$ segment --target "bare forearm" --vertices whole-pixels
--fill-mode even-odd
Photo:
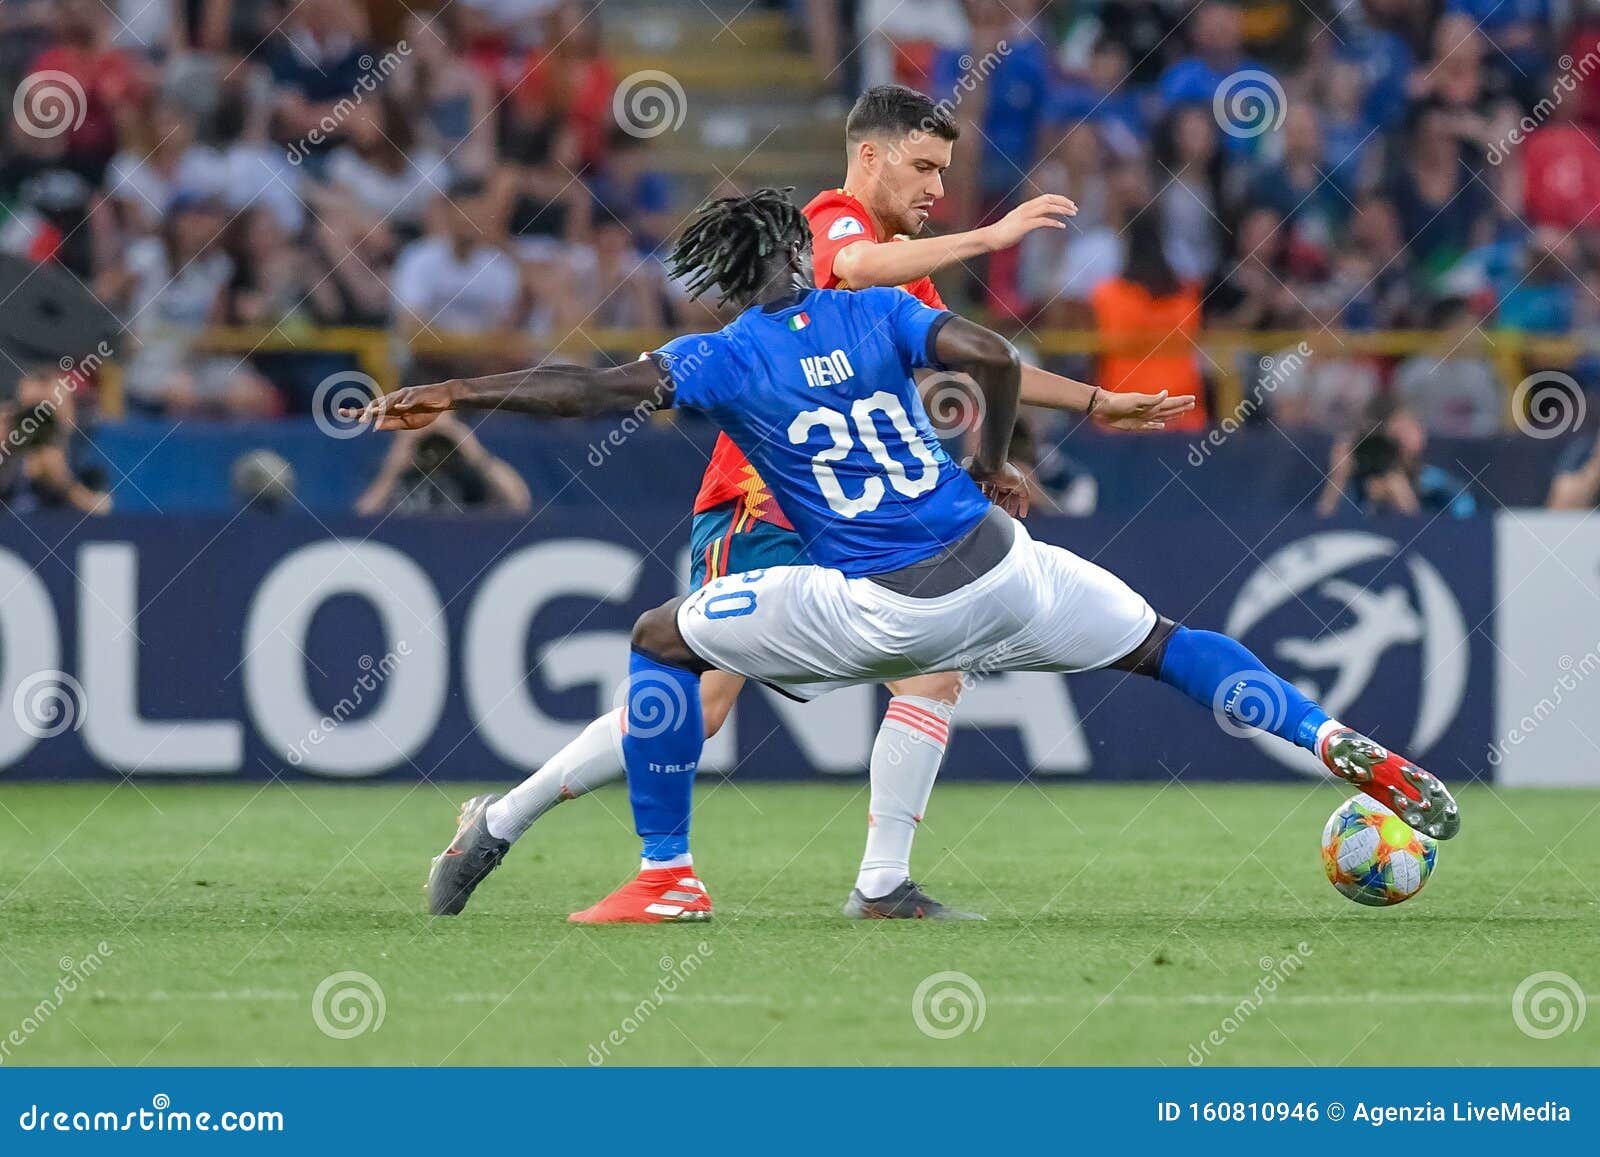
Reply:
[[[998,334],[958,316],[952,316],[938,331],[935,341],[935,352],[940,365],[972,377],[982,394],[984,419],[980,428],[980,446],[973,465],[973,474],[983,477],[995,477],[1005,467],[1018,409],[1021,377],[1021,361],[1012,345]]]
[[[578,366],[554,365],[457,380],[450,383],[453,409],[509,410],[539,415],[577,417],[601,413],[604,407],[598,404],[597,393],[588,385],[593,372]]]
[[[997,474],[1006,464],[1018,413],[1019,389],[1018,363],[1007,366],[986,367],[974,373],[986,400],[986,413],[979,431],[980,448],[977,458],[978,468],[987,474]]]
[[[1019,408],[1022,364],[1014,349],[997,335],[991,335],[997,341],[994,349],[985,349],[982,356],[963,367],[974,380],[982,394],[983,418],[978,433],[979,446],[974,461],[974,472],[985,477],[997,475],[1007,463]]]
[[[655,409],[670,406],[673,399],[670,383],[663,380],[653,361],[643,360],[598,370],[572,365],[557,364],[449,382],[452,408],[504,410],[556,417],[587,417],[643,406]]]
[[[1086,412],[1097,391],[1097,387],[1047,371],[1035,366],[1024,364],[1021,371],[1020,399],[1023,404],[1076,412]]]
[[[836,255],[833,268],[841,283],[849,288],[858,289],[880,286],[894,287],[928,276],[937,271],[991,251],[987,230],[981,228],[952,235],[886,243],[863,242],[847,246]]]

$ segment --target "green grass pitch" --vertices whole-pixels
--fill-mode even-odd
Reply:
[[[1519,1029],[1511,1003],[1519,982],[1538,972],[1562,972],[1593,997],[1600,984],[1600,791],[1464,791],[1464,834],[1441,847],[1438,869],[1423,894],[1392,910],[1366,910],[1339,897],[1323,878],[1317,851],[1322,822],[1345,795],[1337,785],[1235,786],[941,785],[916,848],[917,874],[937,897],[988,913],[987,924],[850,923],[837,916],[859,854],[867,796],[860,782],[776,786],[707,780],[695,815],[697,865],[718,907],[712,924],[586,929],[564,920],[629,875],[636,846],[619,789],[560,806],[520,844],[459,920],[424,917],[420,884],[467,790],[424,785],[5,785],[0,796],[0,1065],[311,1064],[1191,1064],[1567,1064],[1600,1062],[1600,1007],[1580,1029],[1541,1040]],[[381,990],[383,1020],[354,1037],[319,1028],[313,996],[328,976],[360,972]],[[361,1023],[355,1001],[322,1016],[335,1032]],[[912,1003],[920,985],[931,1002],[919,1022]]]

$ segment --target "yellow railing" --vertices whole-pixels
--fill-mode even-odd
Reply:
[[[1531,369],[1566,367],[1591,346],[1573,338],[1536,338],[1512,332],[1472,333],[1415,330],[1349,333],[1329,330],[1230,331],[1208,329],[1193,339],[1179,334],[1157,342],[1134,338],[1110,344],[1094,331],[1047,329],[1023,333],[1022,342],[1042,356],[1130,353],[1195,354],[1216,386],[1217,415],[1239,412],[1246,387],[1240,371],[1246,354],[1258,359],[1305,347],[1314,356],[1405,356],[1427,353],[1485,357],[1495,365],[1511,405],[1512,387]],[[247,354],[291,351],[352,353],[364,372],[385,391],[396,387],[403,347],[391,331],[359,328],[300,330],[235,328],[209,329],[196,348],[213,353]],[[675,335],[669,331],[595,328],[574,331],[558,342],[522,335],[431,335],[411,342],[410,353],[438,358],[489,354],[532,362],[547,358],[584,362],[602,352],[626,357],[660,345]],[[108,364],[103,380],[103,406],[110,416],[121,416],[123,405],[117,366]]]

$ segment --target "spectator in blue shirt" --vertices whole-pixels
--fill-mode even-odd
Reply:
[[[1036,138],[1050,89],[1050,60],[1044,47],[1027,28],[1018,25],[1001,0],[973,0],[968,9],[973,29],[970,46],[965,50],[945,49],[934,60],[932,97],[960,104],[975,97],[981,101],[981,131],[984,139],[978,177],[986,216],[1023,182],[1033,165]]]
[[[1361,70],[1365,91],[1365,120],[1386,129],[1398,126],[1405,118],[1408,102],[1407,83],[1416,61],[1415,53],[1405,38],[1396,31],[1377,26],[1368,21],[1361,4],[1346,5],[1331,21],[1338,40],[1336,50],[1339,59],[1356,65]]]
[[[1250,155],[1259,136],[1258,120],[1275,121],[1282,116],[1281,88],[1261,64],[1246,57],[1242,52],[1243,28],[1240,9],[1228,0],[1205,0],[1190,21],[1192,52],[1171,65],[1163,74],[1158,86],[1163,105],[1169,109],[1180,104],[1202,104],[1210,107],[1223,83],[1243,72],[1262,73],[1268,80],[1243,85],[1253,94],[1267,99],[1249,103],[1242,111],[1247,114],[1242,123],[1236,118],[1240,133],[1229,134],[1227,145],[1232,153]]]
[[[1451,15],[1462,15],[1472,20],[1476,28],[1500,51],[1486,54],[1484,66],[1500,73],[1503,81],[1526,104],[1533,104],[1542,96],[1548,95],[1545,72],[1548,62],[1548,51],[1543,30],[1552,27],[1552,15],[1549,0],[1447,0],[1444,11]]]
[[[1571,238],[1562,234],[1566,231],[1552,227],[1542,227],[1535,231],[1532,245],[1527,255],[1526,273],[1519,275],[1499,303],[1500,327],[1536,334],[1564,335],[1573,328],[1577,304],[1578,278],[1572,271],[1582,263]]]
[[[1324,143],[1326,171],[1345,196],[1353,198],[1368,186],[1372,176],[1370,172],[1380,138],[1377,124],[1370,119],[1364,106],[1366,82],[1360,65],[1350,59],[1336,58],[1329,62],[1324,78],[1321,129]]]
[[[1145,100],[1127,78],[1130,64],[1128,51],[1122,44],[1103,38],[1094,47],[1084,76],[1069,79],[1056,86],[1048,105],[1045,117],[1047,124],[1064,128],[1082,122],[1094,124],[1110,138],[1114,151],[1124,155],[1149,136],[1149,123]]]

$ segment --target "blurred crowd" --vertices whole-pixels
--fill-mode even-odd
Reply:
[[[1428,434],[1476,437],[1510,429],[1508,402],[1521,376],[1546,369],[1563,375],[1557,409],[1580,416],[1600,369],[1600,145],[1600,7],[1587,0],[1197,0],[927,0],[914,6],[862,0],[849,40],[863,42],[862,82],[897,79],[951,100],[977,165],[951,169],[944,223],[993,219],[1029,195],[1064,191],[1080,205],[1072,229],[1033,233],[1016,254],[998,254],[971,272],[970,298],[1020,325],[1025,339],[1053,327],[1096,331],[1104,349],[1143,336],[1134,356],[1057,357],[1060,367],[1113,388],[1190,392],[1203,400],[1195,425],[1269,420],[1284,431],[1313,430],[1335,436],[1324,509],[1346,491],[1371,508],[1472,513],[1467,485],[1421,462]],[[1596,466],[1591,428],[1560,454],[1551,501],[1565,505]],[[1348,334],[1427,330],[1437,338],[1385,353],[1354,349]],[[1495,356],[1527,339],[1576,337],[1576,350],[1549,360]],[[1222,377],[1242,382],[1232,413],[1216,404]],[[1247,344],[1218,350],[1206,332],[1244,333]],[[1310,348],[1285,339],[1285,330],[1310,334]],[[1147,352],[1151,332],[1170,338],[1155,354]]]
[[[1505,430],[1511,383],[1490,350],[1499,335],[1600,337],[1600,76],[1600,4],[1576,0],[772,0],[825,81],[815,112],[837,112],[862,85],[900,79],[950,103],[965,130],[935,226],[967,228],[1045,190],[1075,198],[1077,219],[967,269],[946,296],[1013,331],[1064,369],[1114,388],[1192,392],[1208,403],[1202,421],[1260,421],[1336,435],[1347,449],[1406,415],[1425,434],[1473,436]],[[535,349],[582,326],[639,329],[704,325],[708,317],[669,281],[656,254],[708,181],[680,185],[652,167],[652,144],[615,123],[617,73],[594,9],[572,0],[457,0],[441,5],[348,0],[7,0],[0,8],[0,77],[16,95],[0,143],[0,260],[57,265],[125,322],[122,387],[129,413],[194,418],[305,414],[317,384],[346,363],[229,344],[216,335],[370,326],[391,333],[410,377],[510,368],[502,336]],[[1420,353],[1356,353],[1341,335],[1420,328],[1444,335]],[[1097,359],[1053,350],[1041,331],[1095,330],[1112,351]],[[1178,337],[1153,354],[1117,356],[1115,345],[1155,331]],[[1201,338],[1218,330],[1262,337],[1218,355]],[[1224,413],[1216,384],[1242,380],[1245,413]],[[1600,376],[1583,354],[1556,367],[1583,385]],[[1320,334],[1309,354],[1288,331]],[[75,402],[93,412],[92,383]]]
[[[1039,191],[1066,191],[1081,207],[1072,230],[1034,234],[1016,259],[990,261],[976,290],[996,312],[1039,325],[1095,328],[1108,337],[1152,324],[1197,336],[1204,327],[1251,331],[1442,330],[1453,336],[1425,358],[1338,357],[1336,342],[1272,389],[1273,420],[1341,432],[1381,393],[1398,390],[1434,432],[1475,436],[1502,428],[1507,388],[1475,339],[1479,331],[1600,336],[1600,234],[1590,225],[1600,199],[1600,11],[1551,0],[1365,0],[1338,5],[1269,0],[1107,0],[1079,5],[1019,0],[928,0],[909,12],[886,0],[866,0],[858,20],[870,33],[869,71],[952,93],[979,155],[975,175],[958,180],[947,209],[959,219],[986,218]],[[1133,359],[1113,383],[1141,389],[1176,380],[1201,393],[1200,380],[1223,370],[1203,355]]]
[[[458,0],[429,15],[394,6],[387,37],[374,33],[367,6],[347,0],[9,0],[0,10],[1,65],[20,88],[0,154],[1,249],[19,260],[59,263],[130,324],[124,388],[131,412],[258,418],[303,411],[326,364],[207,351],[202,333],[228,327],[274,327],[288,335],[315,327],[388,327],[402,337],[548,336],[586,325],[652,329],[679,320],[658,263],[644,259],[673,223],[670,186],[647,166],[640,139],[619,130],[610,116],[615,79],[590,11],[570,1]],[[32,131],[63,104],[74,123],[64,131]],[[492,360],[470,351],[452,355],[454,363]]]

